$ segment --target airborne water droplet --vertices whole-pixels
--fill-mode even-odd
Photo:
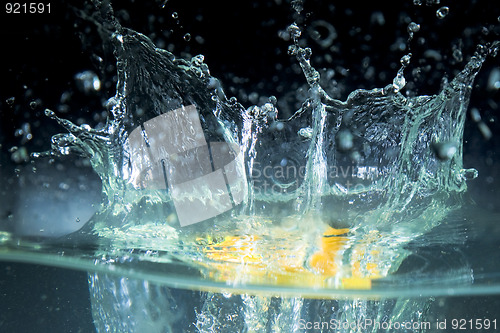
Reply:
[[[411,34],[412,33],[418,32],[420,29],[420,25],[414,22],[412,22],[408,25],[408,29],[407,27],[409,33]]]
[[[52,110],[46,109],[44,113],[45,115],[46,116],[50,118],[51,118],[55,117],[55,113]]]
[[[402,72],[398,72],[397,76],[394,78],[393,83],[394,92],[399,92],[405,86],[406,82],[406,81]]]
[[[462,62],[463,60],[463,55],[461,50],[457,48],[455,48],[452,53],[453,58],[458,62]]]
[[[442,19],[448,15],[449,11],[449,7],[444,6],[440,8],[436,11],[436,16],[438,19]]]
[[[404,56],[400,59],[400,62],[403,67],[407,67],[410,63],[412,54],[410,53]]]
[[[293,23],[287,29],[288,33],[290,33],[290,35],[294,41],[298,39],[301,35],[301,31],[297,24]]]

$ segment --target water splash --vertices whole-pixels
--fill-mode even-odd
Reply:
[[[47,114],[71,133],[53,136],[51,155],[81,154],[89,157],[94,169],[102,179],[105,201],[101,210],[88,225],[92,233],[105,241],[97,252],[104,261],[137,253],[141,260],[156,262],[178,260],[194,266],[204,278],[234,284],[259,283],[297,286],[301,284],[330,288],[370,288],[372,280],[392,274],[409,253],[401,247],[438,225],[450,211],[460,206],[467,179],[474,177],[475,171],[462,169],[462,146],[465,117],[472,83],[487,55],[495,51],[498,45],[480,47],[462,71],[435,96],[404,97],[401,92],[405,85],[404,71],[412,54],[405,55],[393,84],[380,89],[353,91],[345,102],[331,98],[320,85],[320,74],[311,64],[311,50],[300,45],[301,28],[295,23],[288,28],[292,41],[289,51],[299,62],[309,87],[308,98],[290,119],[279,119],[275,103],[245,108],[234,99],[227,99],[219,81],[211,75],[201,55],[186,61],[156,47],[146,36],[120,26],[103,6],[107,39],[113,43],[117,57],[118,79],[116,95],[109,100],[109,119],[104,129],[97,130],[84,125],[77,126],[47,110]],[[237,166],[244,184],[240,186],[246,193],[241,205],[195,226],[183,226],[170,185],[138,188],[133,135],[143,136],[145,147],[164,146],[161,136],[152,138],[146,124],[174,110],[188,110],[192,105],[197,110],[199,119],[188,121],[190,131],[199,121],[204,142],[223,142],[236,147],[235,155],[241,154],[242,160]],[[275,299],[245,295],[239,297],[207,293],[195,321],[198,331],[217,330],[222,324],[216,319],[243,317],[248,328],[278,330],[285,327],[296,331],[301,311],[308,311],[302,298],[280,299],[280,306],[270,306]],[[403,302],[337,301],[335,316],[350,322],[372,315],[406,316],[414,309]],[[186,166],[189,174],[192,163],[172,171],[163,165],[152,166],[147,163],[163,163],[166,159],[146,158],[143,153],[145,169],[162,170],[150,173],[168,183],[169,176]],[[127,306],[117,310],[119,316],[136,312],[138,308],[131,308],[127,284],[119,282],[118,302]],[[113,281],[98,282],[102,275],[93,275],[90,280],[94,298],[99,301]],[[186,199],[193,202],[203,195],[216,206],[221,200],[210,191],[197,189],[183,193]],[[94,302],[94,314],[99,324],[117,320],[107,318],[105,312],[112,306]],[[185,151],[192,140],[202,139],[195,136],[181,136],[175,146]],[[418,25],[409,25],[410,39],[418,30]],[[176,301],[168,298],[166,308],[176,307]],[[196,153],[185,158],[199,162],[200,155]],[[150,300],[150,291],[144,291],[142,300]],[[302,2],[295,2],[297,13],[302,10]],[[285,323],[282,314],[296,319]],[[241,322],[234,321],[235,330],[241,329]],[[256,317],[267,311],[269,319]],[[285,176],[284,171],[295,172],[292,177]],[[164,156],[180,158],[168,151]],[[142,290],[140,286],[130,286],[134,291]]]
[[[109,117],[105,129],[95,130],[86,125],[77,126],[47,110],[46,114],[64,126],[71,133],[55,135],[52,139],[53,148],[50,154],[69,154],[74,152],[88,156],[94,169],[102,180],[106,202],[90,224],[94,233],[102,237],[115,237],[118,233],[132,237],[136,226],[164,227],[186,237],[183,242],[201,233],[225,235],[230,234],[267,234],[266,228],[288,224],[298,232],[308,231],[303,237],[309,241],[319,237],[330,228],[349,227],[360,241],[374,232],[401,245],[435,227],[447,213],[460,205],[460,194],[466,190],[465,181],[473,171],[462,169],[462,144],[465,116],[472,83],[484,60],[497,46],[481,46],[462,71],[435,96],[405,97],[398,92],[404,85],[403,69],[409,64],[411,54],[405,55],[393,84],[381,89],[353,91],[345,101],[333,99],[320,86],[320,75],[310,63],[311,49],[299,46],[301,30],[296,23],[288,28],[292,41],[289,52],[297,58],[309,86],[309,96],[298,111],[288,120],[277,120],[278,111],[272,103],[246,109],[233,98],[227,99],[218,80],[211,76],[202,56],[197,56],[188,61],[177,58],[170,52],[157,48],[146,36],[121,26],[109,17],[105,23],[109,40],[113,43],[117,59],[118,79],[116,95],[108,101]],[[163,136],[151,137],[153,123],[172,110],[186,110],[191,105],[198,111],[204,142],[225,142],[236,147],[235,155],[241,153],[243,161],[235,167],[241,181],[236,186],[248,195],[232,204],[243,203],[236,209],[215,208],[218,213],[231,211],[196,227],[184,229],[179,216],[179,205],[167,180],[184,167],[188,174],[195,172],[189,164],[174,169],[151,163],[164,163],[166,158],[181,158],[177,154],[159,152],[166,149]],[[285,147],[299,157],[287,172],[301,170],[295,174],[293,186],[280,182],[280,178],[265,171],[283,172],[293,159],[270,153],[269,147]],[[188,203],[201,198],[216,208],[221,199],[214,199],[214,191],[195,188],[183,193],[183,200]],[[157,152],[165,158],[149,158],[146,153],[138,165],[135,159],[137,152],[133,136],[144,136],[146,150],[158,146]],[[148,181],[162,180],[145,188],[137,188],[137,175],[144,170],[153,170]],[[189,136],[182,134],[173,144],[183,151],[190,147]],[[265,181],[271,181],[272,186],[256,187],[254,174],[260,170]],[[316,218],[281,219],[290,215]],[[303,123],[310,123],[305,141]],[[183,158],[201,160],[197,153]],[[271,223],[263,223],[256,217],[270,218]],[[136,247],[149,247],[134,242]],[[246,187],[245,174],[250,182]],[[211,155],[212,169],[215,158]]]

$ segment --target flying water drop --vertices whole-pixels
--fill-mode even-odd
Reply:
[[[394,92],[398,92],[402,89],[403,89],[406,84],[406,80],[404,76],[402,71],[399,71],[393,81],[393,84]]]
[[[436,11],[436,16],[438,19],[442,19],[444,18],[448,15],[449,11],[449,7],[444,6],[440,8]]]

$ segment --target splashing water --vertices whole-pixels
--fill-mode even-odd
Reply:
[[[47,110],[46,115],[63,125],[69,132],[52,137],[52,151],[44,155],[65,155],[76,153],[89,157],[93,168],[102,180],[105,203],[84,229],[71,237],[82,239],[97,236],[96,257],[102,262],[129,261],[134,264],[180,262],[202,278],[234,285],[256,284],[339,289],[363,289],[396,271],[410,252],[402,247],[439,225],[445,217],[460,206],[467,180],[476,174],[475,170],[462,168],[462,144],[466,111],[473,81],[487,55],[495,51],[498,44],[480,47],[461,72],[434,96],[405,97],[400,93],[406,83],[403,71],[410,63],[411,53],[401,59],[401,67],[392,83],[381,89],[353,91],[344,102],[333,98],[320,85],[321,75],[311,64],[312,51],[298,43],[302,32],[296,23],[287,30],[293,40],[288,52],[296,58],[309,85],[308,95],[301,108],[289,119],[279,119],[275,101],[245,108],[233,98],[227,98],[218,79],[212,77],[202,55],[185,60],[155,46],[146,36],[121,26],[112,16],[110,7],[96,2],[107,18],[101,23],[117,57],[118,79],[116,95],[108,100],[109,115],[106,127],[100,130],[74,124]],[[323,321],[356,322],[388,316],[395,322],[409,315],[418,323],[426,306],[405,301],[337,300],[317,302],[299,297],[281,298],[267,296],[229,295],[206,292],[192,302],[197,310],[193,318],[186,318],[188,311],[179,311],[178,295],[169,288],[151,285],[147,282],[91,273],[90,281],[94,317],[98,331],[172,331],[179,323],[192,322],[198,331],[301,331],[299,319],[320,316]],[[409,24],[410,40],[419,29],[417,24]],[[303,1],[292,1],[298,14],[303,10]],[[352,327],[340,327],[342,332],[355,331]],[[222,322],[222,318],[244,318]]]

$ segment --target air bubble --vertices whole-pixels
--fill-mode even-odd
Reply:
[[[436,16],[438,19],[442,19],[448,15],[449,11],[449,7],[444,6],[440,8],[436,11]]]
[[[311,127],[304,127],[306,128],[302,128],[298,131],[298,135],[299,135],[304,138],[308,139],[312,138],[313,131]]]
[[[189,41],[191,40],[191,35],[190,33],[186,33],[183,37],[184,40],[188,42]]]
[[[292,0],[291,3],[292,6],[295,11],[299,14],[300,14],[303,9],[303,0]]]
[[[337,134],[336,138],[337,144],[337,149],[340,151],[346,151],[351,150],[354,144],[353,141],[353,137],[352,133],[348,130],[340,130]]]
[[[487,125],[487,124],[482,121],[481,121],[477,124],[479,129],[485,140],[487,140],[491,139],[492,135],[492,133],[490,129]]]
[[[172,14],[172,18],[177,19],[178,19],[178,13],[177,12],[173,12]]]
[[[443,161],[451,159],[456,153],[457,151],[457,147],[455,143],[451,142],[439,142],[441,143],[436,143],[432,145],[432,149],[433,149],[435,155],[438,159]]]
[[[6,98],[6,103],[9,105],[13,105],[15,101],[15,97],[11,97],[7,99]]]

